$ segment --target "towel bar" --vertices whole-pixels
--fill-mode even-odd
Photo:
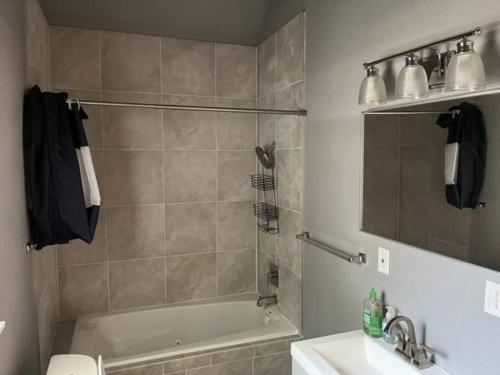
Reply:
[[[362,253],[357,253],[359,254],[354,256],[332,247],[328,245],[310,238],[310,233],[307,231],[296,235],[296,238],[308,243],[328,252],[341,258],[345,260],[350,263],[362,264],[366,263],[366,254]]]

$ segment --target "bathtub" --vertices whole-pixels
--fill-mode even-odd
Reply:
[[[256,307],[255,296],[197,304],[187,304],[114,313],[100,314],[78,317],[71,345],[71,353],[94,356],[103,355],[105,368],[125,367],[156,360],[165,360],[171,357],[191,354],[260,341],[292,336],[297,334],[296,328],[290,323],[273,307],[268,308]]]

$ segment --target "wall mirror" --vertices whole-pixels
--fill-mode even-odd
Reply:
[[[449,128],[444,128],[436,124],[439,114],[430,113],[400,114],[364,114],[364,150],[362,231],[405,243],[434,252],[485,267],[500,271],[500,94],[477,97],[402,108],[393,111],[417,112],[426,111],[447,112],[450,107],[466,102],[475,106],[482,113],[487,147],[483,149],[486,161],[482,188],[477,198],[478,205],[474,208],[458,208],[449,196],[457,191],[450,190],[450,179],[460,174],[461,184],[477,183],[478,175],[467,175],[471,169],[470,165],[463,165],[467,158],[463,157],[460,164],[460,152],[454,154],[450,150]],[[459,143],[460,150],[467,146]]]

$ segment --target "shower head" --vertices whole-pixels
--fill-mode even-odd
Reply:
[[[264,147],[264,149],[259,146],[256,147],[255,150],[257,156],[264,168],[269,169],[273,169],[275,165],[275,160],[274,153],[275,145],[274,141],[271,145],[267,146]]]

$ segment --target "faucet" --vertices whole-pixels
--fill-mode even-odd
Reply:
[[[258,307],[273,305],[278,303],[277,296],[276,294],[272,294],[274,295],[266,296],[259,296],[256,303]]]
[[[395,352],[403,358],[420,369],[424,369],[433,365],[431,358],[433,353],[432,349],[423,344],[417,345],[415,330],[413,322],[408,317],[402,316],[397,316],[388,322],[384,330],[389,335],[398,337],[398,341]],[[405,323],[407,328],[406,331],[402,328],[401,323]]]

